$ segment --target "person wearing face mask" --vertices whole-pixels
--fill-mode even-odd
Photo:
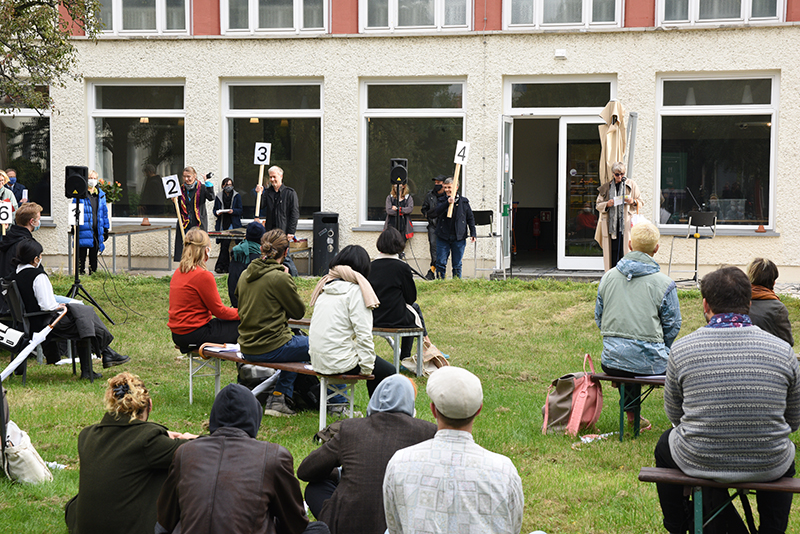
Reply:
[[[38,204],[34,202],[29,202],[20,206],[15,213],[15,224],[10,227],[0,243],[0,278],[6,278],[13,272],[12,261],[16,254],[16,249],[21,242],[29,240],[34,240],[32,233],[40,228],[42,207]]]
[[[242,228],[241,219],[242,211],[243,207],[241,197],[235,190],[231,178],[225,178],[222,182],[222,191],[215,196],[214,213],[216,217],[215,231],[221,231],[238,228]],[[226,239],[217,239],[217,243],[220,244],[220,252],[215,267],[215,272],[222,274],[228,272],[230,264],[230,259],[231,249],[239,242]]]
[[[185,234],[192,228],[198,227],[205,231],[207,227],[207,215],[206,202],[214,200],[213,185],[209,178],[202,184],[198,179],[197,172],[194,167],[189,166],[184,169],[182,174],[183,182],[181,186],[181,196],[177,197],[181,218],[178,224],[182,223]],[[183,238],[179,227],[176,227],[174,261],[181,261],[183,248]]]
[[[10,182],[9,176],[4,172],[0,170],[0,181],[3,185],[3,187],[0,187],[0,201],[10,203],[12,207],[12,211],[16,211],[18,204],[17,200],[9,186]]]
[[[210,252],[210,239],[207,233],[199,228],[192,228],[186,234],[186,240],[179,266],[173,275],[170,284],[168,326],[172,333],[173,342],[184,352],[188,352],[190,345],[200,345],[205,342],[224,343],[236,343],[238,338],[239,316],[237,309],[223,305],[216,284],[214,276],[206,267]]]
[[[446,177],[442,174],[432,178],[434,185],[432,189],[427,192],[421,208],[421,213],[428,221],[427,230],[429,245],[429,251],[431,259],[430,264],[430,269],[426,275],[426,279],[431,280],[435,279],[436,268],[435,268],[437,253],[436,228],[438,217],[433,215],[433,211],[437,204],[437,200],[443,186],[443,182]]]
[[[6,182],[5,187],[11,190],[14,195],[18,205],[20,205],[28,200],[22,197],[25,190],[25,186],[17,181],[17,177],[16,170],[12,168],[9,168],[5,171],[8,177],[8,181]]]
[[[84,223],[78,226],[78,251],[80,263],[80,272],[85,272],[87,253],[89,258],[89,274],[96,272],[98,264],[97,262],[98,252],[102,252],[105,248],[104,241],[108,239],[109,224],[107,203],[105,193],[97,187],[98,181],[98,173],[92,169],[88,175],[88,191],[86,197],[81,199],[74,199],[72,203],[82,202],[84,211]]]

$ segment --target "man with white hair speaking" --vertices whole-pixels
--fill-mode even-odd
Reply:
[[[482,448],[475,443],[472,434],[473,422],[483,406],[481,381],[469,371],[455,367],[442,367],[428,379],[427,392],[431,400],[431,410],[437,422],[438,430],[434,438],[401,450],[394,454],[387,467],[383,485],[384,507],[389,534],[435,533],[482,534],[518,534],[521,530],[524,501],[521,479],[510,459]]]

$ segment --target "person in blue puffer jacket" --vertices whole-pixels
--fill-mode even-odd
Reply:
[[[88,192],[86,197],[80,200],[84,207],[84,223],[78,227],[78,251],[80,263],[80,272],[84,272],[88,252],[89,259],[89,275],[97,270],[97,254],[105,249],[104,242],[108,237],[109,225],[108,211],[105,193],[97,187],[98,181],[98,173],[92,169],[88,175]]]
[[[602,369],[609,375],[624,377],[665,374],[671,347],[680,330],[682,320],[675,282],[660,271],[659,264],[652,258],[658,250],[659,231],[651,222],[643,222],[634,226],[630,233],[630,251],[612,268],[605,273],[599,284],[595,310],[595,320],[603,335]],[[625,409],[629,424],[633,424],[635,409],[640,402],[641,386],[628,384],[625,388]],[[651,424],[643,417],[640,423],[640,430],[648,430]]]

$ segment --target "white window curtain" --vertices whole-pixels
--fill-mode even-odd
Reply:
[[[700,0],[699,20],[728,19],[737,19],[741,17],[741,0]]]
[[[547,24],[582,23],[582,0],[543,0],[543,23]]]
[[[323,0],[303,0],[303,29],[315,29],[324,27],[323,12],[324,12],[323,5]]]
[[[533,0],[512,0],[511,5],[511,24],[534,24],[534,5]]]
[[[591,22],[615,22],[615,0],[593,0],[592,5],[592,18]]]
[[[293,28],[294,24],[293,17],[293,0],[259,0],[259,22],[258,27],[268,29]]]
[[[186,12],[184,0],[166,0],[166,30],[182,30],[186,29],[186,25],[185,16]]]
[[[123,18],[123,30],[156,30],[156,4],[155,0],[123,0],[122,4]]]
[[[467,24],[466,16],[467,10],[465,0],[445,0],[445,15],[444,26],[462,26]]]
[[[402,27],[411,26],[432,26],[435,24],[434,15],[434,0],[398,0],[398,26]]]
[[[665,0],[665,12],[664,21],[685,21],[689,19],[688,10],[689,0]]]
[[[753,0],[752,7],[752,17],[756,18],[777,17],[777,0]]]
[[[367,9],[368,27],[388,27],[388,0],[367,0]]]

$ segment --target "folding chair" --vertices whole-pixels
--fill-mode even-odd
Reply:
[[[687,239],[691,238],[695,240],[695,247],[694,270],[677,270],[674,272],[689,272],[693,273],[693,277],[688,279],[678,280],[676,281],[693,281],[699,285],[698,269],[699,259],[699,241],[703,239],[713,239],[716,234],[717,212],[707,212],[693,211],[688,213],[687,233],[685,237]],[[681,236],[673,236],[670,252],[670,257],[668,271],[668,276],[671,276],[674,244],[675,239]],[[705,233],[701,233],[701,229],[706,229],[711,234]],[[694,231],[691,230],[694,225]]]
[[[479,239],[499,239],[501,249],[500,260],[500,271],[502,271],[504,279],[506,278],[506,271],[504,265],[504,259],[502,251],[502,235],[493,231],[493,210],[480,210],[478,211],[473,211],[476,229],[480,226],[488,226],[488,235],[477,235],[474,245],[474,254],[473,258],[474,266],[474,277],[477,277],[477,271],[490,271],[494,272],[495,268],[477,268],[477,247]]]

